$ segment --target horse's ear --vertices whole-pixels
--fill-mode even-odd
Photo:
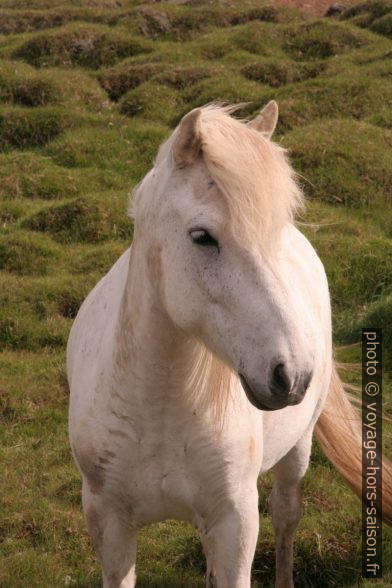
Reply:
[[[262,133],[265,137],[269,139],[272,135],[276,127],[278,119],[278,107],[277,103],[272,99],[261,111],[253,120],[248,123],[249,126]]]
[[[201,141],[199,120],[201,113],[201,109],[195,109],[183,117],[178,129],[178,133],[173,148],[173,154],[175,162],[178,166],[183,167],[194,162],[199,154],[201,147]]]

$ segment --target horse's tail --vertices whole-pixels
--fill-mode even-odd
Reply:
[[[352,405],[345,392],[335,366],[333,366],[330,388],[326,403],[315,428],[315,433],[318,440],[327,457],[336,468],[345,481],[349,484],[355,493],[362,499],[362,481],[363,477],[362,468],[362,427],[359,413]],[[386,457],[382,456],[382,516],[384,521],[392,526],[392,464]],[[374,461],[375,466],[381,466],[380,459]]]

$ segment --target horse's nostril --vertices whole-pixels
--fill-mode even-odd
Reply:
[[[272,388],[278,392],[287,394],[291,391],[292,383],[286,367],[284,363],[280,363],[275,366],[273,371],[272,380]]]
[[[302,373],[299,379],[298,383],[295,388],[295,392],[294,396],[298,399],[299,402],[303,399],[312,379],[313,373],[312,371],[307,371]]]
[[[311,371],[307,372],[306,372],[304,376],[303,383],[304,392],[306,392],[306,391],[309,386],[313,376],[313,372]]]

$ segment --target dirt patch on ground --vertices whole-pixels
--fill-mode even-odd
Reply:
[[[333,0],[278,0],[272,2],[272,4],[279,5],[283,5],[296,7],[311,15],[316,16],[324,16],[331,5],[338,5],[347,8],[359,3],[363,0],[343,0],[340,2],[333,2]]]

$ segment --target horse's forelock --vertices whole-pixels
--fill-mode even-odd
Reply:
[[[229,115],[234,108],[211,105],[203,108],[200,123],[203,156],[209,173],[220,189],[228,204],[233,235],[247,247],[261,245],[264,250],[271,245],[285,223],[293,220],[296,213],[303,203],[303,196],[296,182],[295,174],[287,160],[284,149],[265,138],[262,134]]]
[[[237,110],[239,106],[223,106],[214,104],[203,107],[200,119],[201,145],[204,162],[211,177],[216,183],[227,203],[230,217],[229,221],[234,238],[244,246],[261,248],[265,251],[274,249],[274,242],[286,222],[291,222],[303,205],[303,195],[297,183],[294,171],[289,164],[284,149],[266,138],[258,131],[229,115]],[[170,158],[171,165],[175,165],[172,155],[173,148],[178,132],[178,127],[167,140],[162,144],[155,160],[155,167]],[[139,193],[146,178],[133,189],[130,215],[135,218]]]

